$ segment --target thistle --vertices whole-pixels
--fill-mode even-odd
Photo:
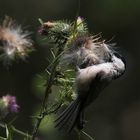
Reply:
[[[0,116],[1,114],[0,118],[4,118],[8,113],[18,113],[19,111],[19,105],[17,104],[16,97],[15,96],[7,95],[5,96],[3,96],[0,100]]]
[[[76,21],[72,22],[73,23],[66,21],[48,21],[43,23],[43,21],[42,20],[38,20],[40,21],[42,25],[39,29],[39,33],[42,35],[46,36],[46,40],[47,39],[51,42],[56,44],[61,43],[63,44],[63,48],[65,45],[65,47],[69,45],[74,41],[75,41],[75,37],[76,38],[79,36],[81,36],[89,32],[87,30],[86,23],[84,21],[81,17],[78,17]]]
[[[73,89],[73,85],[75,80],[75,70],[71,69],[66,69],[68,70],[62,69],[65,67],[62,67],[61,62],[65,53],[67,52],[67,50],[71,49],[71,47],[79,37],[88,34],[88,33],[85,22],[82,18],[78,17],[79,18],[75,21],[71,23],[67,21],[51,21],[43,22],[40,18],[39,20],[41,24],[41,26],[39,29],[39,33],[44,36],[45,39],[54,45],[55,46],[50,49],[51,50],[52,58],[53,56],[52,61],[49,66],[45,70],[47,74],[46,87],[45,93],[42,105],[41,106],[40,112],[37,118],[38,118],[33,132],[33,136],[32,140],[34,140],[36,136],[41,122],[45,116],[50,114],[50,112],[53,113],[57,111],[62,105],[66,105],[70,102],[76,98],[76,97],[75,93]],[[49,94],[52,93],[52,89],[51,91],[53,85],[57,86],[60,88],[58,92],[59,92],[58,96],[52,105],[49,106],[47,102],[48,100]]]
[[[24,60],[28,55],[31,50],[33,49],[32,46],[33,46],[32,41],[29,36],[31,34],[27,31],[24,31],[21,26],[22,25],[18,25],[11,17],[6,16],[2,23],[1,22],[0,29],[0,45],[1,55],[3,59],[7,62],[9,62],[11,60],[16,60],[16,58],[19,58]]]

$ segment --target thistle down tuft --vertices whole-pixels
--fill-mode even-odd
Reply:
[[[11,17],[6,16],[2,23],[0,25],[0,44],[1,56],[4,56],[4,59],[9,60],[15,60],[16,58],[20,58],[24,60],[28,55],[31,50],[33,49],[32,46],[32,41],[29,36],[31,34],[27,31],[24,31],[21,26],[22,25],[18,25]]]

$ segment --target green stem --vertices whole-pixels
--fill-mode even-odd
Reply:
[[[32,136],[31,135],[20,130],[11,125],[11,128],[14,133],[15,131],[15,133],[25,137],[32,138]],[[2,124],[0,124],[0,127],[5,128],[6,128],[6,125]],[[1,136],[0,138],[2,138]],[[5,139],[4,137],[3,139]]]
[[[39,127],[41,123],[41,122],[45,116],[47,114],[44,113],[46,108],[47,108],[47,107],[46,103],[50,92],[51,92],[51,88],[53,83],[53,79],[55,75],[57,64],[58,66],[58,61],[59,57],[58,57],[61,53],[62,51],[59,49],[56,54],[56,59],[57,59],[53,65],[52,67],[50,76],[48,80],[47,85],[45,92],[45,97],[44,95],[43,103],[42,103],[40,112],[39,117],[37,120],[37,122],[34,129],[33,133],[32,140],[34,140],[37,134]]]
[[[14,132],[22,136],[23,136],[27,137],[31,139],[33,137],[27,133],[23,132],[24,131],[19,130],[13,126],[11,127]]]
[[[0,140],[5,140],[7,139],[0,136]]]

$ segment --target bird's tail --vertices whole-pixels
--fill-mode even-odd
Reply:
[[[79,124],[79,120],[81,120],[81,116],[80,118],[81,114],[80,116],[82,110],[81,103],[80,99],[78,98],[70,104],[58,117],[55,121],[56,125],[54,126],[58,128],[58,129],[62,129],[65,128],[68,132],[72,132],[71,131],[75,126],[78,122]]]

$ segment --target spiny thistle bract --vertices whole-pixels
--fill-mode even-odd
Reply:
[[[11,17],[5,16],[5,18],[1,24],[0,25],[0,45],[1,59],[5,61],[3,62],[10,63],[12,59],[13,60],[16,60],[18,58],[23,59],[23,60],[28,56],[29,52],[33,50],[32,45],[33,47],[32,40],[30,38],[30,32],[26,31],[28,30],[24,31],[21,26],[22,25],[18,25]]]
[[[87,29],[86,24],[82,18],[78,17],[76,21],[72,23],[71,23],[67,21],[55,21],[49,22],[51,21],[45,22],[41,21],[42,26],[40,27],[39,32],[41,35],[45,35],[49,40],[51,42],[56,44],[61,43],[65,46],[67,46],[71,44],[75,39],[76,37],[87,33],[88,32]]]

